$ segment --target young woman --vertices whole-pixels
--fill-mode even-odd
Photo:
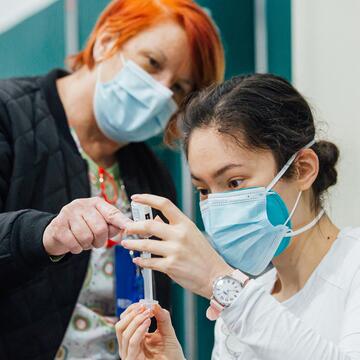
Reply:
[[[114,224],[120,224],[129,212],[129,195],[140,192],[149,192],[176,200],[171,176],[143,141],[161,133],[177,110],[177,106],[189,92],[222,80],[224,69],[224,59],[221,42],[215,26],[205,12],[191,0],[113,0],[102,13],[83,50],[71,58],[72,73],[55,69],[45,76],[0,80],[0,268],[1,290],[0,359],[54,359],[57,352],[57,359],[118,359],[114,326],[117,313],[142,296],[140,269],[132,263],[128,250],[103,245],[120,230]],[[157,273],[157,295],[166,308],[170,306],[170,279]],[[115,266],[118,270],[114,287]],[[129,283],[128,278],[137,280]]]
[[[125,240],[121,244],[128,249],[149,251],[162,257],[149,259],[135,258],[135,264],[164,272],[184,287],[211,300],[207,315],[209,319],[217,319],[213,359],[320,360],[360,359],[360,229],[350,228],[339,230],[323,210],[323,196],[328,188],[336,183],[337,175],[335,167],[339,154],[337,147],[332,143],[317,139],[311,110],[302,96],[286,80],[270,75],[253,75],[232,79],[219,86],[207,89],[189,100],[183,112],[184,142],[194,184],[200,193],[200,206],[208,240],[169,200],[151,195],[137,195],[132,198],[159,210],[169,219],[169,225],[158,221],[127,223],[127,234],[153,234],[163,240]],[[122,359],[184,359],[172,328],[169,315],[158,306],[150,313],[138,305],[134,305],[123,314],[116,328]],[[157,332],[148,334],[149,317],[154,315],[160,324]]]

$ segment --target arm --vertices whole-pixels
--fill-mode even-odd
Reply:
[[[2,212],[5,206],[12,170],[12,158],[13,156],[11,142],[9,118],[5,106],[0,101],[0,205],[0,273],[1,289],[7,289],[17,286],[30,277],[32,272],[42,268],[49,261],[48,257],[43,248],[42,241],[42,234],[45,228],[54,216],[54,215],[31,210],[24,210],[8,212]]]
[[[42,241],[42,235],[46,227],[54,215],[40,212],[33,210],[22,210],[20,211],[0,213],[0,280],[2,289],[9,289],[20,285],[45,266],[52,263],[44,249]]]
[[[38,273],[47,266],[57,266],[51,260],[49,256],[56,256],[71,253],[76,254],[94,247],[102,247],[107,239],[121,232],[120,225],[129,220],[117,209],[99,198],[81,199],[75,200],[62,208],[58,215],[51,214],[31,209],[22,209],[18,211],[11,211],[5,212],[11,181],[16,181],[12,177],[14,158],[10,121],[6,108],[0,100],[0,290],[7,291],[21,285]]]
[[[342,337],[338,345],[324,338],[315,331],[307,326],[271,296],[255,281],[250,281],[243,291],[239,299],[227,309],[223,311],[222,317],[229,330],[244,343],[251,347],[254,352],[262,359],[270,360],[281,359],[306,360],[349,360],[360,359],[360,276],[358,275],[354,283],[354,292],[350,295],[343,325]]]

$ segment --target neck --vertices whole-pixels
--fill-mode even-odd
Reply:
[[[96,79],[96,74],[83,66],[82,68],[68,76],[58,79],[56,84],[60,99],[63,105],[68,122],[71,128],[73,128],[79,139],[82,148],[85,153],[96,162],[99,166],[106,167],[113,165],[116,160],[116,153],[124,144],[119,144],[107,138],[99,129],[96,122],[93,109],[93,95],[95,91]]]
[[[296,237],[292,238],[290,245],[285,251],[274,259],[273,263],[277,271],[277,280],[273,290],[273,294],[278,300],[283,301],[289,298],[301,290],[313,272],[327,253],[338,236],[339,231],[326,215],[324,215],[315,227]],[[312,213],[308,218],[307,224],[317,215]]]

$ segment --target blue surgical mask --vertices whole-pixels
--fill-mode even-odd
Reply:
[[[325,212],[321,210],[314,220],[305,226],[295,231],[292,230],[291,219],[299,202],[301,195],[301,191],[290,214],[280,195],[272,189],[284,174],[296,158],[296,152],[267,187],[255,187],[220,193],[210,194],[207,200],[201,201],[200,205],[203,222],[211,244],[228,264],[251,275],[260,275],[268,266],[274,257],[282,253],[288,247],[291,237],[306,231],[315,225]],[[313,141],[304,148],[312,147]]]
[[[171,117],[177,110],[177,106],[172,98],[173,94],[171,90],[161,84],[135,63],[129,60],[125,61],[121,55],[123,66],[119,73],[111,81],[104,83],[100,82],[101,64],[99,65],[98,74],[94,98],[94,112],[97,123],[101,131],[109,138],[119,143],[138,142],[146,140],[161,133],[165,128],[167,123]]]

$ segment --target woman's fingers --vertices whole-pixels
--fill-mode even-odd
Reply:
[[[157,328],[160,332],[161,334],[171,336],[175,335],[175,333],[174,329],[172,325],[170,314],[167,310],[156,304],[153,308],[153,312],[155,319],[156,317],[157,324]]]
[[[93,239],[92,247],[98,248],[102,246],[109,237],[109,231],[108,226],[105,220],[98,211],[94,208],[87,210],[82,216],[84,220],[93,234]]]
[[[151,321],[150,319],[145,319],[141,325],[136,329],[131,338],[129,341],[127,355],[127,360],[138,360],[138,355],[141,348],[141,343],[143,340],[145,336],[148,331]]]
[[[112,234],[118,234],[123,228],[124,223],[131,221],[116,208],[100,198],[89,198],[85,199],[77,199],[64,206],[59,213],[46,228],[43,235],[43,244],[45,249],[48,254],[53,256],[62,255],[69,251],[78,254],[83,250],[87,250],[93,247],[101,247]],[[67,235],[70,232],[72,236]]]
[[[155,255],[162,256],[164,257],[168,255],[171,248],[170,247],[168,243],[162,241],[156,240],[141,239],[139,240],[122,240],[121,245],[125,248],[129,250],[137,251],[142,252],[148,252]]]
[[[130,323],[137,315],[142,313],[146,310],[145,307],[138,304],[135,304],[139,306],[137,306],[130,310],[128,307],[127,312],[128,313],[124,312],[120,317],[120,321],[116,324],[116,330],[119,332],[120,336]]]
[[[151,311],[152,310],[148,309],[143,312],[144,313],[136,314],[128,324],[126,328],[122,331],[121,345],[122,349],[126,349],[126,353],[128,354],[130,342],[131,338],[136,330],[145,320],[150,319],[150,315]]]
[[[129,314],[134,311],[136,311],[140,312],[140,308],[142,308],[144,311],[145,307],[141,304],[138,303],[134,303],[127,307],[127,309],[123,312],[122,312],[120,316],[120,320],[127,316]]]
[[[123,227],[125,227],[126,235],[130,235],[134,234],[145,237],[149,237],[149,233],[156,237],[163,239],[169,237],[169,233],[171,230],[171,225],[157,221],[153,220],[147,220],[143,221],[129,222]]]
[[[133,263],[137,265],[142,268],[152,269],[153,270],[161,272],[167,274],[168,266],[167,268],[167,263],[166,259],[160,258],[151,258],[147,259],[138,257],[133,259]]]
[[[116,334],[118,341],[120,353],[120,355],[124,360],[125,358],[126,352],[127,350],[123,348],[122,344],[123,342],[123,334],[126,329],[133,319],[139,314],[140,314],[145,311],[145,307],[137,303],[138,304],[133,304],[127,308],[125,312],[122,313],[120,317],[120,321],[115,325]]]
[[[70,229],[74,235],[78,243],[79,243],[83,250],[88,250],[92,248],[92,244],[94,241],[94,235],[85,221],[82,216],[78,215],[76,215],[71,219],[69,219],[69,223]]]
[[[64,247],[68,250],[62,252],[65,253],[68,251],[72,253],[73,254],[77,254],[81,253],[83,249],[71,231],[68,227],[63,227],[58,231],[57,231],[53,238],[56,243],[56,245],[59,249]],[[60,249],[60,254],[61,254],[61,250]]]
[[[187,218],[171,201],[163,197],[147,194],[139,194],[131,196],[132,200],[140,203],[145,204],[162,212],[164,216],[168,219],[170,223],[177,223],[181,219]]]
[[[142,252],[148,252],[155,255],[162,256],[162,257],[143,258],[139,257],[133,259],[133,263],[142,268],[152,269],[153,270],[168,274],[169,276],[173,275],[169,273],[171,266],[171,262],[168,258],[172,251],[173,247],[164,242],[156,240],[123,240],[121,244],[127,249]]]

